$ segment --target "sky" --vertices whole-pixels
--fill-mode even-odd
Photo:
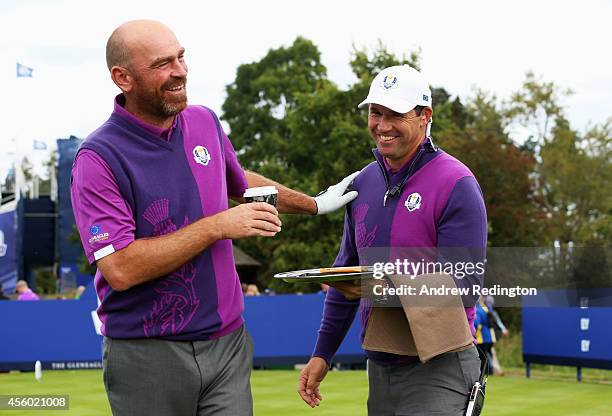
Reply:
[[[432,86],[443,87],[451,94],[464,100],[473,96],[475,86],[504,99],[519,88],[528,70],[575,93],[562,101],[573,128],[581,131],[612,116],[612,57],[609,46],[612,35],[612,0],[554,1],[459,1],[447,0],[378,2],[357,0],[259,1],[233,0],[215,1],[63,1],[55,0],[27,1],[3,0],[0,4],[0,79],[3,85],[0,103],[0,179],[4,176],[13,159],[26,156],[35,163],[37,172],[44,173],[41,164],[55,147],[55,140],[73,135],[84,138],[109,117],[117,89],[110,79],[105,63],[105,43],[112,31],[124,21],[144,18],[160,20],[171,28],[185,48],[189,68],[188,95],[190,103],[205,105],[220,113],[227,85],[233,82],[238,65],[259,60],[272,48],[290,45],[297,36],[303,36],[317,44],[330,79],[343,88],[356,81],[349,67],[353,47],[374,49],[379,41],[399,56],[420,49],[422,71]],[[16,78],[16,61],[33,68],[33,78]],[[45,142],[48,150],[33,150],[33,140]]]

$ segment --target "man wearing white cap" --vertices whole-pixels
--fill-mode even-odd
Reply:
[[[407,65],[385,68],[373,80],[367,97],[359,106],[368,105],[368,130],[377,147],[373,151],[376,160],[365,167],[355,179],[353,187],[360,195],[347,206],[342,244],[334,266],[353,266],[373,263],[366,256],[370,248],[391,248],[390,252],[408,248],[469,248],[477,252],[475,261],[483,261],[487,238],[486,212],[480,188],[474,176],[466,166],[434,145],[428,131],[433,112],[431,90],[419,72]],[[317,341],[312,357],[300,376],[298,392],[304,401],[314,408],[323,399],[318,389],[359,308],[363,325],[361,336],[368,359],[368,376],[369,380],[368,415],[465,415],[470,388],[480,375],[480,360],[472,340],[474,332],[475,298],[464,298],[465,322],[460,308],[458,317],[465,329],[461,348],[448,349],[424,360],[420,353],[411,355],[372,347],[365,335],[379,323],[370,327],[373,309],[369,300],[361,299],[361,285],[336,281],[328,291]],[[482,274],[472,273],[465,276],[457,285],[466,286],[482,283]],[[431,326],[426,327],[440,339],[445,337],[435,315]]]

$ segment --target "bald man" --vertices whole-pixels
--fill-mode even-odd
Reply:
[[[343,195],[352,178],[347,178],[320,197],[314,198],[298,193],[241,168],[231,143],[213,112],[204,106],[187,106],[185,51],[171,30],[159,22],[142,20],[124,23],[113,32],[107,43],[106,56],[111,78],[121,92],[115,99],[113,112],[109,119],[86,139],[77,153],[72,171],[71,195],[76,222],[88,260],[96,265],[95,287],[101,303],[98,310],[104,337],[103,364],[105,389],[114,415],[252,415],[252,402],[249,379],[252,362],[252,341],[243,324],[243,297],[232,254],[232,239],[251,237],[272,237],[282,230],[276,207],[262,202],[243,204],[228,209],[228,197],[240,201],[246,187],[273,185],[279,188],[278,210],[285,213],[324,214],[342,206],[357,195],[353,192]]]

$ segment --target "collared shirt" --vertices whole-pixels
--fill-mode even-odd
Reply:
[[[197,106],[189,106],[176,116],[172,126],[164,130],[140,120],[123,108],[121,94],[115,101],[115,108],[109,120],[87,138],[78,152],[73,165],[71,194],[76,223],[87,258],[91,263],[126,247],[138,238],[159,236],[174,231],[203,217],[213,215],[228,208],[227,196],[241,196],[248,185],[231,143],[210,110]],[[114,292],[98,270],[94,280],[96,291],[101,303],[98,309],[104,335],[119,338],[135,338],[154,337],[179,340],[198,340],[216,338],[232,331],[242,324],[242,296],[234,262],[230,240],[222,240],[215,243],[191,261],[168,276],[136,286],[124,292]]]
[[[121,93],[115,98],[114,105],[114,112],[118,115],[122,117],[146,131],[147,131],[165,141],[168,141],[172,132],[177,125],[178,117],[174,117],[173,123],[170,128],[164,129],[146,122],[137,117],[125,109],[125,98]]]

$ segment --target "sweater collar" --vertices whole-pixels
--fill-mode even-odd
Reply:
[[[390,167],[385,157],[379,152],[377,148],[372,149],[373,154],[378,161],[385,169],[388,175],[394,175],[405,172],[414,160],[421,150],[424,150],[424,145],[427,139],[426,136],[421,143],[412,157],[398,169],[394,169]]]

